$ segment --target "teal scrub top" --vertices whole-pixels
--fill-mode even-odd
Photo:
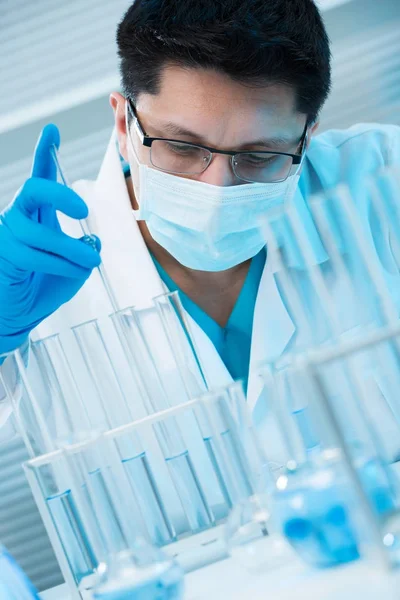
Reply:
[[[266,259],[266,251],[264,247],[252,260],[243,286],[227,324],[224,328],[219,325],[181,290],[161,266],[153,257],[154,263],[163,282],[171,292],[178,291],[184,308],[211,340],[233,379],[248,379],[253,319],[255,306],[258,290]]]

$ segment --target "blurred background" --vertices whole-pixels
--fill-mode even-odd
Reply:
[[[67,174],[71,180],[96,177],[113,125],[112,113],[108,101],[108,93],[119,88],[118,69],[114,37],[117,23],[132,0],[0,0],[0,74],[2,86],[0,97],[0,209],[11,201],[15,192],[29,174],[32,151],[41,128],[48,122],[54,121],[61,130],[63,160]],[[322,113],[321,130],[336,127],[347,127],[357,122],[375,122],[400,124],[400,0],[319,0],[332,43],[333,57],[333,92]],[[7,546],[40,589],[51,587],[63,581],[20,464],[28,457],[20,439],[16,438],[0,446],[0,540]]]

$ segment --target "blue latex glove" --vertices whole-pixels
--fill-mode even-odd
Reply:
[[[48,125],[43,129],[35,151],[31,178],[26,181],[11,204],[0,216],[0,354],[21,346],[35,327],[43,320],[76,294],[92,272],[101,263],[99,253],[88,245],[63,233],[56,215],[56,210],[76,219],[83,219],[89,214],[86,204],[74,191],[56,182],[56,169],[50,151],[52,144],[59,146],[60,138],[58,130],[54,125]]]

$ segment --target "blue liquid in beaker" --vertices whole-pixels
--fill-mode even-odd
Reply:
[[[323,468],[308,468],[284,475],[277,486],[282,489],[275,495],[277,513],[282,524],[282,532],[302,559],[316,567],[328,567],[353,561],[360,558],[358,532],[354,521],[357,504],[339,469],[334,466]]]
[[[278,513],[282,522],[283,532],[299,555],[314,566],[327,567],[356,560],[359,556],[359,540],[355,525],[358,507],[357,499],[345,478],[333,466],[302,474],[298,473],[289,476],[287,489],[276,494]],[[395,509],[394,494],[384,468],[377,459],[359,459],[357,469],[364,490],[377,514],[382,515]]]
[[[360,557],[357,540],[348,516],[346,508],[342,505],[336,505],[329,508],[326,513],[318,518],[314,516],[309,518],[299,517],[294,517],[285,521],[283,532],[294,548],[305,561],[317,567],[328,567],[353,561]]]

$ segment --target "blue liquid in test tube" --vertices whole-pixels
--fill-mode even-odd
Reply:
[[[305,447],[307,451],[309,451],[319,447],[319,441],[314,430],[311,418],[310,411],[310,407],[306,406],[302,408],[294,411],[292,413],[295,419],[300,433]]]
[[[97,321],[91,321],[72,328],[79,346],[94,388],[95,395],[99,402],[99,408],[102,412],[109,428],[112,429],[132,421],[134,418],[127,400],[126,392],[122,389],[112,356]],[[167,514],[139,435],[134,431],[118,440],[119,456],[130,483],[132,489],[152,543],[157,546],[161,546],[175,540],[176,536],[173,526]],[[119,335],[124,335],[122,330]]]
[[[196,533],[209,527],[214,523],[214,517],[210,510],[194,468],[188,450],[178,455],[166,458],[166,463],[170,471],[178,493],[186,514],[192,533]]]
[[[364,488],[376,512],[380,515],[393,511],[395,508],[394,492],[391,488],[389,482],[386,478],[382,466],[377,459],[371,459],[363,462],[358,468],[358,472]]]
[[[128,459],[123,459],[122,463],[131,482],[135,487],[135,491],[142,514],[148,529],[151,540],[157,546],[162,546],[168,544],[177,537],[171,526],[165,508],[152,474],[145,451],[139,455]]]
[[[221,433],[220,439],[226,451],[231,468],[234,472],[235,476],[235,489],[232,489],[228,478],[223,474],[218,459],[212,436],[203,439],[215,473],[226,502],[231,509],[237,501],[253,495],[253,488],[248,475],[248,471],[241,458],[240,453],[236,447],[230,431],[227,430]]]
[[[77,585],[85,577],[91,574],[97,566],[97,562],[81,521],[70,490],[50,496],[46,500],[47,505],[68,561],[75,578]]]
[[[198,532],[215,524],[215,519],[202,488],[201,482],[194,467],[182,435],[178,420],[171,416],[153,425],[153,430],[170,473],[192,532]],[[131,366],[142,364],[143,373],[138,368],[132,373],[142,392],[144,405],[148,414],[153,414],[170,408],[168,398],[162,378],[154,363],[153,356],[146,337],[142,330],[140,314],[150,318],[153,324],[153,315],[158,319],[157,314],[150,309],[144,309],[140,312],[132,308],[113,316],[113,322],[128,356],[132,356]]]

